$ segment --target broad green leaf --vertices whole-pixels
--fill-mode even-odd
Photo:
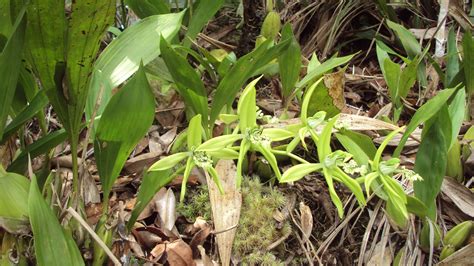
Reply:
[[[401,25],[393,22],[387,19],[387,25],[393,30],[394,30],[397,36],[400,40],[404,49],[407,52],[409,59],[414,60],[416,56],[421,56],[422,52],[421,46],[413,34],[407,29]],[[417,69],[417,76],[420,83],[425,86],[427,82],[426,75],[426,66],[424,62],[420,62]]]
[[[294,137],[294,133],[285,129],[279,128],[266,128],[262,130],[262,135],[264,135],[270,138],[271,141],[281,141],[290,138]]]
[[[165,14],[170,12],[169,1],[165,0],[126,0],[125,2],[134,12],[138,17],[143,18],[154,15]]]
[[[170,169],[183,160],[188,157],[190,155],[186,152],[180,152],[182,153],[177,153],[166,157],[153,164],[149,169],[148,171],[163,171],[169,169]]]
[[[96,115],[101,115],[104,109],[112,95],[112,89],[122,83],[135,73],[138,69],[141,61],[145,65],[160,55],[160,38],[162,35],[165,39],[170,40],[176,35],[181,25],[181,22],[184,12],[174,14],[156,15],[145,18],[128,28],[114,40],[110,44],[101,54],[94,66],[95,71],[101,71],[102,81],[90,81],[90,87],[86,108],[86,117],[89,121],[95,107],[100,90],[103,90],[102,100],[98,109]]]
[[[409,195],[406,195],[407,201],[407,205],[406,205],[408,213],[409,212],[415,214],[419,217],[423,219],[426,215],[427,212],[425,204],[417,198]]]
[[[10,110],[17,83],[21,65],[21,59],[24,43],[26,22],[25,9],[22,9],[13,27],[12,32],[7,41],[4,47],[0,46],[0,86],[1,90],[0,97],[0,136],[2,136],[8,115],[9,115]]]
[[[62,87],[62,82],[66,72],[65,60],[67,36],[67,23],[65,15],[65,10],[64,1],[58,0],[30,0],[27,11],[28,15],[26,45],[25,54],[33,69],[36,76],[39,80],[49,99],[60,121],[67,121],[63,126],[68,127],[69,116],[66,104],[66,96],[67,91]]]
[[[469,95],[473,95],[474,93],[474,41],[470,31],[466,31],[463,37],[462,43],[463,51],[463,64],[464,68],[465,84],[466,90]]]
[[[243,135],[239,134],[234,134],[230,135],[224,135],[212,138],[200,145],[196,150],[201,151],[206,151],[219,150],[226,147],[243,138]]]
[[[191,108],[194,114],[200,114],[203,118],[201,122],[207,131],[208,120],[206,119],[208,116],[208,107],[207,92],[202,81],[197,73],[189,64],[186,58],[183,57],[172,48],[162,36],[160,43],[161,55],[169,71],[172,76],[177,87],[178,91],[183,98],[187,107]]]
[[[297,88],[302,88],[306,86],[313,80],[320,77],[327,72],[350,61],[353,58],[354,54],[352,55],[341,57],[334,57],[327,60],[321,64],[317,66],[314,70],[308,73],[307,74],[303,79],[299,81],[296,85]]]
[[[131,216],[127,224],[129,231],[133,226],[136,220],[140,214],[145,208],[151,200],[156,193],[163,187],[170,182],[171,182],[174,177],[169,169],[162,171],[145,171],[143,177],[142,182],[139,188],[137,198],[137,202],[131,214]]]
[[[223,78],[217,87],[212,104],[210,119],[210,126],[214,123],[223,108],[226,104],[231,104],[238,92],[246,81],[254,74],[254,72],[274,59],[289,45],[289,40],[283,41],[276,45],[269,48],[271,41],[267,40],[253,51],[239,59]]]
[[[307,110],[308,115],[312,115],[318,112],[324,111],[327,118],[333,117],[341,112],[345,106],[344,89],[344,76],[345,68],[333,73],[325,74],[323,78],[323,82],[319,82],[311,96]]]
[[[187,140],[187,145],[189,150],[191,150],[198,147],[202,142],[202,131],[201,120],[201,116],[200,114],[195,116],[190,120],[188,127]]]
[[[81,257],[77,246],[72,251],[66,235],[57,218],[44,199],[39,189],[35,176],[32,176],[28,198],[28,209],[31,227],[33,232],[36,258],[37,265],[42,266],[52,266],[56,265],[60,266],[67,265],[84,265],[84,262]]]
[[[29,155],[32,159],[40,155],[48,153],[50,150],[63,142],[67,139],[67,134],[64,129],[60,129],[45,136],[41,138],[35,142],[27,146],[16,158],[10,165],[7,169],[9,172],[13,172],[23,174],[27,168],[28,159]]]
[[[291,24],[285,24],[282,30],[282,39],[290,39],[291,41],[286,51],[283,52],[278,58],[279,67],[282,86],[282,93],[284,97],[289,97],[291,94],[297,81],[298,81],[301,67],[301,50],[299,44],[294,35],[291,28]]]
[[[209,151],[207,152],[210,156],[218,159],[229,160],[238,159],[238,157],[239,153],[236,151],[232,149],[228,148],[221,148],[223,149]]]
[[[200,0],[197,4],[197,6],[193,7],[193,13],[189,15],[191,17],[188,24],[188,29],[186,33],[185,39],[183,41],[183,45],[188,48],[191,44],[191,40],[194,40],[198,34],[208,22],[212,18],[225,2],[224,0]]]
[[[447,43],[446,67],[445,80],[445,86],[449,87],[453,87],[457,85],[458,84],[453,84],[453,80],[454,81],[456,76],[460,71],[460,63],[458,51],[457,46],[456,33],[453,27],[451,27],[449,31]]]
[[[466,111],[466,90],[459,90],[454,96],[448,107],[451,120],[451,130],[452,128],[451,139],[447,145],[448,151],[457,139],[459,132],[463,122]]]
[[[70,125],[65,130],[71,130],[70,135],[77,136],[79,128],[81,125],[84,109],[88,95],[89,84],[93,65],[100,47],[101,40],[108,27],[114,22],[116,4],[116,0],[83,0],[81,1],[73,1],[71,7],[71,14],[68,20],[66,47],[66,73],[65,80],[68,87],[63,86],[63,92],[68,108],[69,120],[62,122]]]
[[[389,198],[386,203],[386,211],[389,216],[399,227],[404,228],[405,228],[408,220],[408,215],[404,215],[407,213],[405,205],[394,201],[389,197]]]
[[[221,182],[217,172],[215,168],[211,166],[206,169],[205,170],[210,174],[220,193],[222,195],[224,194],[224,190]]]
[[[280,181],[280,182],[284,183],[289,182],[294,182],[299,180],[305,176],[313,172],[318,171],[323,168],[322,167],[319,163],[316,163],[312,164],[300,164],[293,166],[284,172]]]
[[[259,77],[248,84],[242,93],[238,103],[237,111],[239,116],[239,126],[241,133],[245,133],[246,129],[253,128],[257,126],[256,120],[257,116],[256,95],[256,91],[255,87],[256,83],[261,79]]]
[[[374,157],[376,152],[376,148],[371,138],[366,135],[359,133],[347,130],[343,130],[342,132],[335,134],[337,138],[341,143],[346,150],[353,155],[354,160],[360,165],[368,165],[370,159]]]
[[[4,131],[3,137],[1,138],[0,143],[3,143],[7,138],[13,134],[25,123],[32,118],[48,104],[48,99],[45,94],[43,89],[37,93],[37,94],[33,100],[7,125]]]
[[[431,99],[418,109],[410,121],[402,137],[398,146],[394,152],[393,156],[398,158],[410,134],[422,123],[426,121],[435,115],[443,106],[457,89],[455,88],[453,89],[446,89],[440,92],[436,96]]]
[[[423,202],[427,207],[429,217],[434,220],[436,216],[436,207],[435,200],[440,190],[443,178],[445,174],[447,157],[447,152],[446,137],[443,132],[442,128],[447,121],[443,121],[440,116],[436,116],[432,125],[428,130],[421,143],[417,153],[414,170],[424,179],[422,180],[414,181],[414,186],[415,196]]]
[[[123,167],[128,157],[137,144],[146,134],[154,119],[155,104],[154,100],[154,96],[149,85],[143,68],[140,68],[133,78],[118,92],[112,97],[105,109],[97,128],[96,137],[94,143],[95,156],[104,194],[104,198],[107,199],[111,188]]]
[[[419,43],[415,37],[411,32],[401,25],[393,22],[389,20],[387,20],[387,25],[395,32],[397,36],[400,40],[403,46],[409,57],[413,58],[421,53],[421,47]]]
[[[13,234],[18,233],[27,234],[29,231],[28,208],[28,194],[30,183],[26,177],[13,173],[0,173],[0,226]]]
[[[228,125],[238,120],[238,115],[232,114],[220,114],[219,116],[219,120],[223,121],[224,123]]]

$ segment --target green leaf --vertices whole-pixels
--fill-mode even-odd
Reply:
[[[163,171],[169,169],[173,167],[181,161],[190,156],[187,152],[180,152],[182,153],[177,153],[166,157],[153,164],[149,169],[148,171]]]
[[[302,88],[306,86],[313,80],[320,77],[327,72],[350,61],[353,57],[355,54],[351,55],[350,55],[342,57],[334,57],[327,60],[321,64],[317,66],[314,70],[308,73],[307,74],[303,79],[299,81],[296,85],[297,88]]]
[[[219,115],[223,107],[227,104],[231,104],[238,92],[246,81],[254,74],[254,72],[274,59],[289,45],[289,40],[282,41],[277,45],[268,48],[272,40],[267,40],[253,51],[239,59],[224,77],[219,84],[216,90],[212,104],[210,119],[210,125],[214,125],[213,124]]]
[[[407,205],[406,205],[408,212],[415,214],[423,220],[426,215],[427,211],[426,209],[426,205],[421,201],[417,198],[412,196],[406,195],[407,201]]]
[[[63,90],[62,82],[66,71],[65,60],[67,36],[66,32],[67,28],[64,1],[56,0],[30,0],[27,10],[28,14],[27,31],[26,35],[27,49],[25,49],[25,53],[28,60],[32,65],[35,75],[39,79],[41,86],[45,91],[60,121],[69,121],[65,94]]]
[[[207,152],[209,155],[220,160],[221,159],[229,160],[238,159],[239,153],[236,151],[232,149],[228,148],[221,148],[223,149],[216,150],[212,150]]]
[[[36,263],[40,266],[85,265],[76,246],[73,250],[70,246],[69,241],[54,213],[43,198],[38,186],[35,176],[32,176],[29,192],[28,201],[28,209],[31,227],[33,232],[36,257]]]
[[[22,54],[24,42],[26,22],[25,9],[22,9],[13,27],[11,37],[10,35],[4,47],[0,46],[0,51],[2,51],[0,55],[0,85],[1,89],[0,98],[0,135],[2,137],[7,118],[9,114],[20,71]]]
[[[66,47],[66,74],[67,88],[63,86],[63,93],[66,98],[66,102],[68,107],[69,119],[62,122],[66,124],[66,131],[70,130],[69,134],[78,135],[77,131],[81,125],[84,109],[88,95],[89,84],[92,68],[101,44],[101,40],[108,27],[114,22],[116,4],[116,0],[83,0],[81,1],[73,1],[71,7],[72,11],[71,16],[68,20]]]
[[[94,142],[94,146],[95,156],[104,194],[106,200],[112,186],[123,167],[128,157],[137,144],[146,134],[154,119],[154,113],[155,107],[154,96],[149,85],[143,68],[140,68],[133,78],[118,92],[113,96],[105,109],[97,128],[96,138]]]
[[[191,119],[189,123],[187,137],[187,141],[188,149],[191,150],[198,147],[202,142],[202,130],[201,119],[201,115],[196,115]]]
[[[212,138],[200,145],[196,150],[199,151],[208,151],[219,150],[226,147],[243,138],[243,135],[239,134],[234,134],[230,135],[225,135]]]
[[[324,78],[320,78],[306,90],[304,96],[303,101],[301,107],[301,115],[300,113],[301,118],[300,118],[303,123],[307,123],[307,121],[308,115],[310,115],[311,117],[312,114],[308,114],[308,111],[309,105],[312,98],[312,96],[316,88],[321,82],[323,79]]]
[[[349,176],[338,167],[336,167],[330,171],[333,175],[339,179],[339,181],[349,188],[353,193],[361,206],[365,206],[366,205],[366,201],[362,189],[357,181],[353,178]]]
[[[463,37],[462,43],[463,51],[463,62],[464,68],[465,84],[467,93],[471,95],[474,94],[474,41],[470,31],[468,31],[470,30],[466,31]]]
[[[271,147],[260,144],[261,145],[257,145],[257,150],[262,154],[269,164],[270,165],[278,180],[281,180],[281,175],[280,171],[278,167],[278,163],[274,154],[272,153],[271,148]]]
[[[163,59],[164,60],[169,71],[173,78],[179,93],[184,99],[186,106],[190,108],[196,114],[200,114],[204,118],[201,122],[207,131],[208,120],[206,119],[208,116],[208,107],[207,92],[202,81],[196,71],[191,67],[187,61],[187,59],[178,54],[166,41],[162,35],[160,43],[161,54]]]
[[[32,159],[40,155],[44,154],[48,152],[53,148],[65,141],[67,138],[67,134],[64,129],[60,129],[45,136],[41,138],[35,142],[27,146],[16,158],[10,165],[7,169],[10,172],[20,173],[21,174],[25,172],[27,168],[28,159],[29,155]]]
[[[200,0],[197,5],[193,10],[193,13],[191,14],[191,18],[188,24],[188,29],[186,33],[186,37],[183,42],[183,46],[188,47],[191,45],[191,40],[194,40],[198,34],[208,22],[214,16],[224,3],[224,0]]]
[[[169,4],[168,6],[169,1],[161,0],[127,0],[124,2],[128,5],[127,6],[131,8],[138,17],[143,18],[154,15],[165,14],[170,12]]]
[[[245,138],[244,138],[241,143],[240,146],[239,155],[237,163],[237,172],[236,177],[237,179],[236,184],[237,188],[240,188],[241,187],[242,179],[242,171],[243,163],[245,159],[245,157],[251,146],[251,143]]]
[[[343,216],[344,212],[342,203],[336,192],[334,188],[333,178],[329,170],[325,167],[323,167],[323,174],[327,183],[330,196],[331,199],[333,203],[336,207],[338,211],[338,215],[341,219]]]
[[[330,141],[331,141],[332,130],[335,124],[339,117],[338,115],[328,120],[328,121],[321,134],[319,140],[317,144],[317,149],[318,155],[320,162],[324,162],[325,158],[331,153]]]
[[[281,141],[290,138],[294,137],[295,134],[292,132],[282,128],[266,128],[262,130],[262,135],[264,135],[270,138],[271,141]]]
[[[170,40],[176,35],[181,25],[181,22],[184,12],[174,14],[156,15],[145,18],[128,28],[107,46],[107,48],[102,52],[94,66],[94,70],[102,73],[100,81],[94,81],[95,75],[90,83],[90,87],[86,108],[86,118],[89,120],[95,108],[98,96],[101,89],[103,89],[102,100],[98,109],[96,115],[101,115],[104,109],[112,95],[112,89],[116,87],[122,83],[135,73],[138,69],[141,61],[145,65],[160,55],[160,38],[162,35],[165,39]]]
[[[460,129],[464,120],[464,116],[466,112],[466,90],[458,90],[454,96],[448,107],[451,120],[451,127],[452,131],[451,135],[451,139],[447,145],[448,150],[450,149],[457,139]]]
[[[313,172],[319,171],[322,167],[320,163],[315,163],[313,164],[300,164],[293,166],[284,172],[280,181],[280,182],[284,183],[289,182],[294,182],[299,180],[305,176]]]
[[[368,165],[370,159],[374,157],[376,152],[376,148],[371,138],[366,135],[348,130],[344,130],[341,132],[335,134],[337,138],[341,143],[346,150],[353,155],[354,160],[360,165]]]
[[[9,232],[14,234],[17,233],[27,234],[29,231],[28,208],[28,194],[30,183],[26,177],[13,173],[0,173],[0,226]]]
[[[163,187],[170,182],[171,182],[174,177],[169,169],[162,171],[145,171],[143,177],[142,182],[139,188],[137,198],[137,202],[131,214],[131,216],[127,224],[129,231],[133,226],[136,220],[140,214],[145,208],[151,200],[156,193]]]
[[[192,170],[195,165],[194,161],[192,157],[188,157],[187,162],[186,160],[186,165],[181,186],[180,198],[180,202],[183,202],[184,200],[185,195],[187,186],[188,179]]]
[[[237,112],[239,116],[239,126],[241,133],[245,133],[246,129],[253,128],[257,126],[256,120],[257,116],[256,95],[256,91],[255,87],[256,83],[260,80],[261,76],[248,84],[242,93],[238,103]]]
[[[4,143],[8,138],[10,136],[16,132],[22,125],[32,118],[48,104],[48,99],[45,94],[43,89],[37,93],[37,94],[29,104],[9,123],[5,129],[2,139],[1,138],[0,143]]]
[[[456,33],[453,27],[451,27],[449,31],[447,43],[446,67],[445,80],[446,81],[445,86],[449,87],[453,87],[457,85],[458,84],[453,84],[453,80],[454,81],[456,76],[460,71],[460,63],[458,51],[457,46]]]
[[[402,137],[398,146],[394,152],[393,157],[399,157],[400,154],[410,134],[422,123],[426,121],[435,115],[443,106],[448,100],[451,96],[457,89],[445,89],[437,94],[436,96],[431,99],[418,109],[410,121]]]
[[[423,202],[427,207],[429,217],[434,220],[436,216],[435,200],[440,190],[443,178],[445,174],[447,157],[447,151],[446,138],[442,129],[445,122],[438,114],[434,119],[432,126],[430,126],[421,143],[417,153],[414,170],[424,179],[414,182],[414,186],[415,196]]]
[[[278,61],[282,86],[282,93],[285,98],[290,96],[292,92],[297,81],[298,81],[301,68],[301,50],[299,44],[294,35],[291,28],[291,24],[288,23],[283,26],[281,39],[290,39],[291,41],[289,45],[287,50],[282,53],[278,58]]]

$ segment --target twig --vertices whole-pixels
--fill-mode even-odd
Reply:
[[[105,252],[109,257],[115,265],[121,265],[120,261],[119,261],[107,246],[100,238],[92,229],[87,223],[75,210],[70,207],[66,211],[71,214],[71,216],[75,218],[88,232],[92,237]]]

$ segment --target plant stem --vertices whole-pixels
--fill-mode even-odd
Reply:
[[[79,182],[78,161],[78,139],[73,133],[70,139],[71,143],[72,170],[73,172],[73,179],[72,183],[73,193],[73,204],[74,208],[77,208],[79,203],[79,198],[80,194],[79,187]]]

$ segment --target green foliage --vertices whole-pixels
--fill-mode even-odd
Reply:
[[[301,68],[301,50],[299,44],[296,39],[291,28],[291,24],[284,24],[282,31],[282,39],[290,39],[291,41],[286,51],[282,52],[278,59],[280,75],[282,86],[282,93],[285,98],[288,98],[291,94],[297,81],[298,81]]]
[[[28,211],[32,230],[34,238],[34,242],[36,258],[36,263],[41,266],[58,265],[84,265],[80,252],[73,240],[71,234],[63,229],[55,215],[44,199],[38,187],[35,176],[32,176],[32,178],[29,190],[28,203]]]
[[[113,96],[104,111],[97,127],[96,137],[94,143],[95,156],[104,195],[104,201],[107,201],[111,189],[113,184],[117,178],[128,157],[140,139],[146,134],[154,119],[154,114],[155,106],[154,97],[143,69],[144,68],[140,68],[133,78],[118,92]]]
[[[24,234],[29,232],[28,205],[28,192],[30,184],[29,180],[23,176],[13,173],[0,173],[0,226],[11,233],[22,233]]]

